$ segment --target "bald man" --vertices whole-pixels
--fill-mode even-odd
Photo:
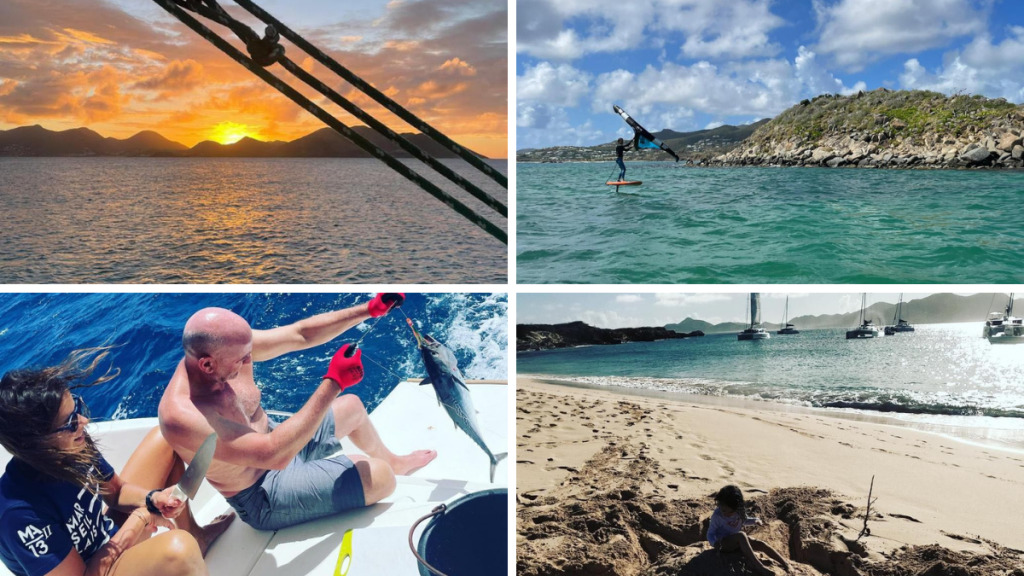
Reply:
[[[243,521],[260,530],[276,530],[345,510],[373,504],[393,493],[396,475],[406,475],[435,459],[436,451],[422,450],[399,456],[385,447],[358,396],[338,393],[362,380],[361,350],[347,357],[345,344],[335,355],[318,387],[300,410],[281,424],[271,422],[261,405],[261,392],[254,382],[252,362],[266,361],[287,353],[323,344],[371,317],[380,317],[404,302],[404,294],[378,294],[370,302],[355,307],[314,316],[287,326],[266,330],[252,330],[247,321],[229,310],[214,308],[201,309],[187,321],[183,335],[184,358],[180,362],[160,402],[158,413],[162,434],[180,456],[189,463],[203,440],[214,431],[218,434],[218,445],[206,479],[224,496]],[[327,457],[341,449],[340,439],[345,437],[369,456],[354,455]],[[295,387],[305,383],[296,378]]]

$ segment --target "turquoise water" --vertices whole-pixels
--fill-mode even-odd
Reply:
[[[852,170],[788,168],[686,168],[672,162],[628,163],[627,179],[643,180],[641,187],[621,188],[631,194],[617,194],[603,183],[614,169],[613,163],[517,164],[517,283],[1017,283],[1024,279],[1024,229],[1018,216],[1024,201],[1024,172]]]
[[[971,417],[982,416],[992,420],[1013,420],[1024,426],[1024,346],[993,346],[981,336],[981,323],[918,325],[917,331],[869,340],[845,340],[845,329],[806,330],[797,335],[777,336],[761,341],[738,341],[735,334],[717,334],[699,338],[521,353],[517,354],[517,372],[585,383],[713,396],[730,396],[812,407],[880,413]]]

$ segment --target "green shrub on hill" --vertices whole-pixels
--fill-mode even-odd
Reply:
[[[751,136],[750,142],[781,141],[795,138],[805,141],[815,141],[827,135],[842,133],[856,133],[864,135],[885,135],[889,138],[900,137],[913,137],[933,133],[940,135],[958,136],[988,128],[994,120],[1019,115],[1024,119],[1024,108],[1002,99],[989,99],[978,95],[972,96],[958,95],[947,97],[940,93],[922,90],[904,91],[891,91],[884,88],[869,92],[861,92],[848,96],[827,94],[803,101],[782,113]]]

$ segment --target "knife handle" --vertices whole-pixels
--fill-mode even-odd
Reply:
[[[182,490],[179,485],[175,485],[173,490],[171,496],[177,498],[183,503],[187,503],[188,499],[187,495]]]

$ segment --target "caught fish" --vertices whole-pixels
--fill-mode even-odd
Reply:
[[[415,336],[429,376],[422,381],[421,385],[432,384],[438,397],[439,402],[445,409],[457,427],[461,429],[486,453],[490,460],[490,479],[493,484],[497,464],[506,457],[508,453],[493,454],[482,438],[476,419],[476,414],[468,387],[451,350],[428,335],[418,333],[411,320],[406,319]]]

